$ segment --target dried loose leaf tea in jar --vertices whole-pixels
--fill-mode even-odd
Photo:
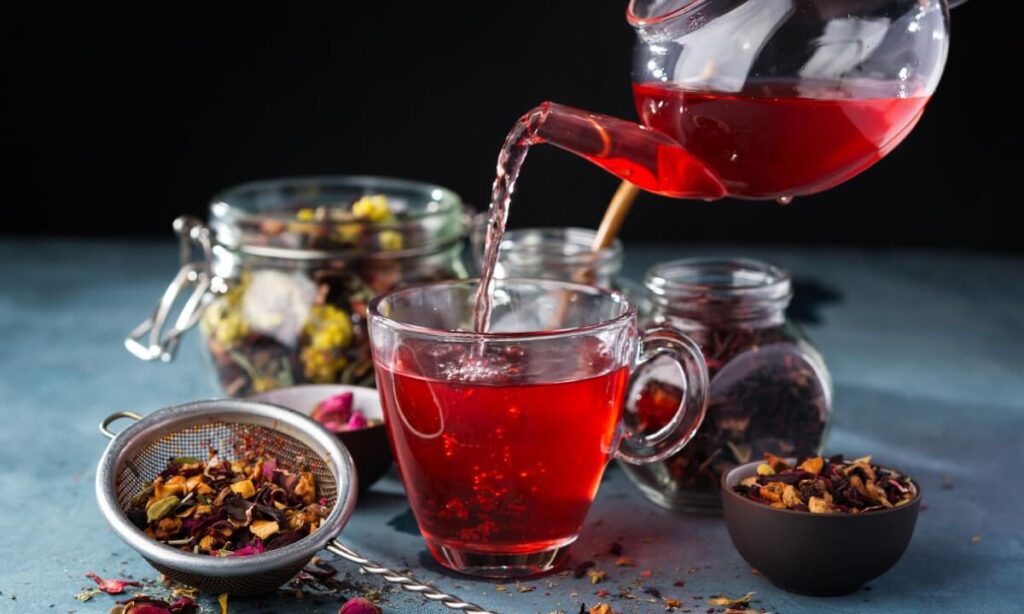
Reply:
[[[713,511],[720,508],[720,476],[737,465],[772,454],[783,457],[811,457],[819,455],[832,413],[832,384],[823,360],[805,333],[784,316],[793,293],[788,273],[776,267],[753,260],[686,259],[655,265],[644,280],[651,311],[645,326],[668,324],[683,331],[701,346],[710,374],[710,402],[707,415],[693,440],[680,452],[661,462],[642,466],[622,464],[623,469],[650,499],[667,508],[693,511]],[[682,394],[670,369],[663,374],[635,383],[627,408],[631,427],[642,432],[653,432],[663,427],[676,410]]]

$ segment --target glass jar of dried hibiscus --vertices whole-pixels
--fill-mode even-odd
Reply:
[[[373,385],[374,377],[365,321],[367,303],[376,295],[406,284],[467,277],[461,254],[470,225],[468,213],[456,193],[437,186],[396,179],[365,177],[318,177],[256,182],[235,187],[216,196],[209,207],[209,226],[193,218],[180,218],[174,223],[181,240],[182,267],[151,317],[130,333],[125,346],[142,359],[171,360],[182,334],[197,322],[220,387],[230,396],[242,396],[298,383],[341,383]]]
[[[742,259],[687,259],[654,265],[644,280],[651,312],[643,326],[669,324],[683,331],[701,346],[710,374],[709,410],[696,436],[684,450],[662,462],[641,466],[623,465],[624,470],[648,498],[665,507],[688,511],[715,511],[721,507],[720,476],[733,467],[772,454],[788,457],[814,456],[820,453],[832,413],[832,384],[824,361],[804,332],[784,316],[792,295],[790,277],[786,271],[762,262]],[[659,430],[672,415],[683,393],[668,369],[634,385],[636,392],[627,404],[628,422],[633,429],[647,433]]]

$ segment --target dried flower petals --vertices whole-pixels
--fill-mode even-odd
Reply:
[[[294,472],[282,466],[277,460],[261,450],[237,450],[241,458],[231,461],[220,459],[213,450],[208,462],[179,458],[171,459],[166,468],[145,490],[135,497],[126,515],[151,538],[192,553],[204,553],[217,556],[251,556],[288,545],[315,531],[329,514],[329,508],[317,501],[316,482],[309,470]]]
[[[101,591],[111,595],[123,593],[126,586],[138,587],[142,587],[142,583],[131,580],[113,579],[105,580],[93,572],[89,572],[84,575],[95,582]]]
[[[91,600],[95,596],[104,592],[98,588],[92,588],[90,589],[86,589],[74,595],[74,599],[84,602]]]
[[[184,596],[177,599],[172,603],[163,600],[142,595],[137,595],[126,601],[120,602],[110,610],[110,614],[198,614],[200,610],[197,604],[193,598]]]
[[[896,507],[911,502],[917,495],[916,485],[907,477],[887,468],[871,464],[871,457],[859,458],[853,461],[845,461],[841,455],[825,459],[819,456],[801,459],[795,466],[791,466],[783,459],[768,454],[766,462],[758,466],[756,475],[743,480],[733,491],[747,498],[776,508],[808,512],[816,514],[849,513],[861,513]]]
[[[338,614],[381,614],[381,610],[373,603],[366,599],[361,597],[356,597],[345,602],[338,611]]]
[[[724,595],[720,595],[710,598],[706,602],[707,604],[715,606],[723,606],[731,608],[747,607],[755,594],[754,592],[749,592],[741,597],[735,598],[731,598]]]

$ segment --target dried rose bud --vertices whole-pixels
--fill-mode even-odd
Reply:
[[[338,614],[381,614],[381,610],[376,605],[364,598],[360,597],[356,597],[345,602],[338,611]]]
[[[364,415],[359,410],[354,410],[350,418],[345,426],[345,430],[349,431],[362,429],[368,427],[368,422]]]
[[[333,432],[344,430],[352,415],[354,395],[349,390],[342,393],[328,398],[314,408],[311,417]]]

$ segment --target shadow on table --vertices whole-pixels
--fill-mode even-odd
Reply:
[[[820,324],[824,321],[821,312],[822,308],[834,304],[842,303],[844,296],[835,286],[829,285],[818,279],[807,277],[795,277],[792,281],[793,298],[787,310],[787,314],[790,319],[801,324]]]

